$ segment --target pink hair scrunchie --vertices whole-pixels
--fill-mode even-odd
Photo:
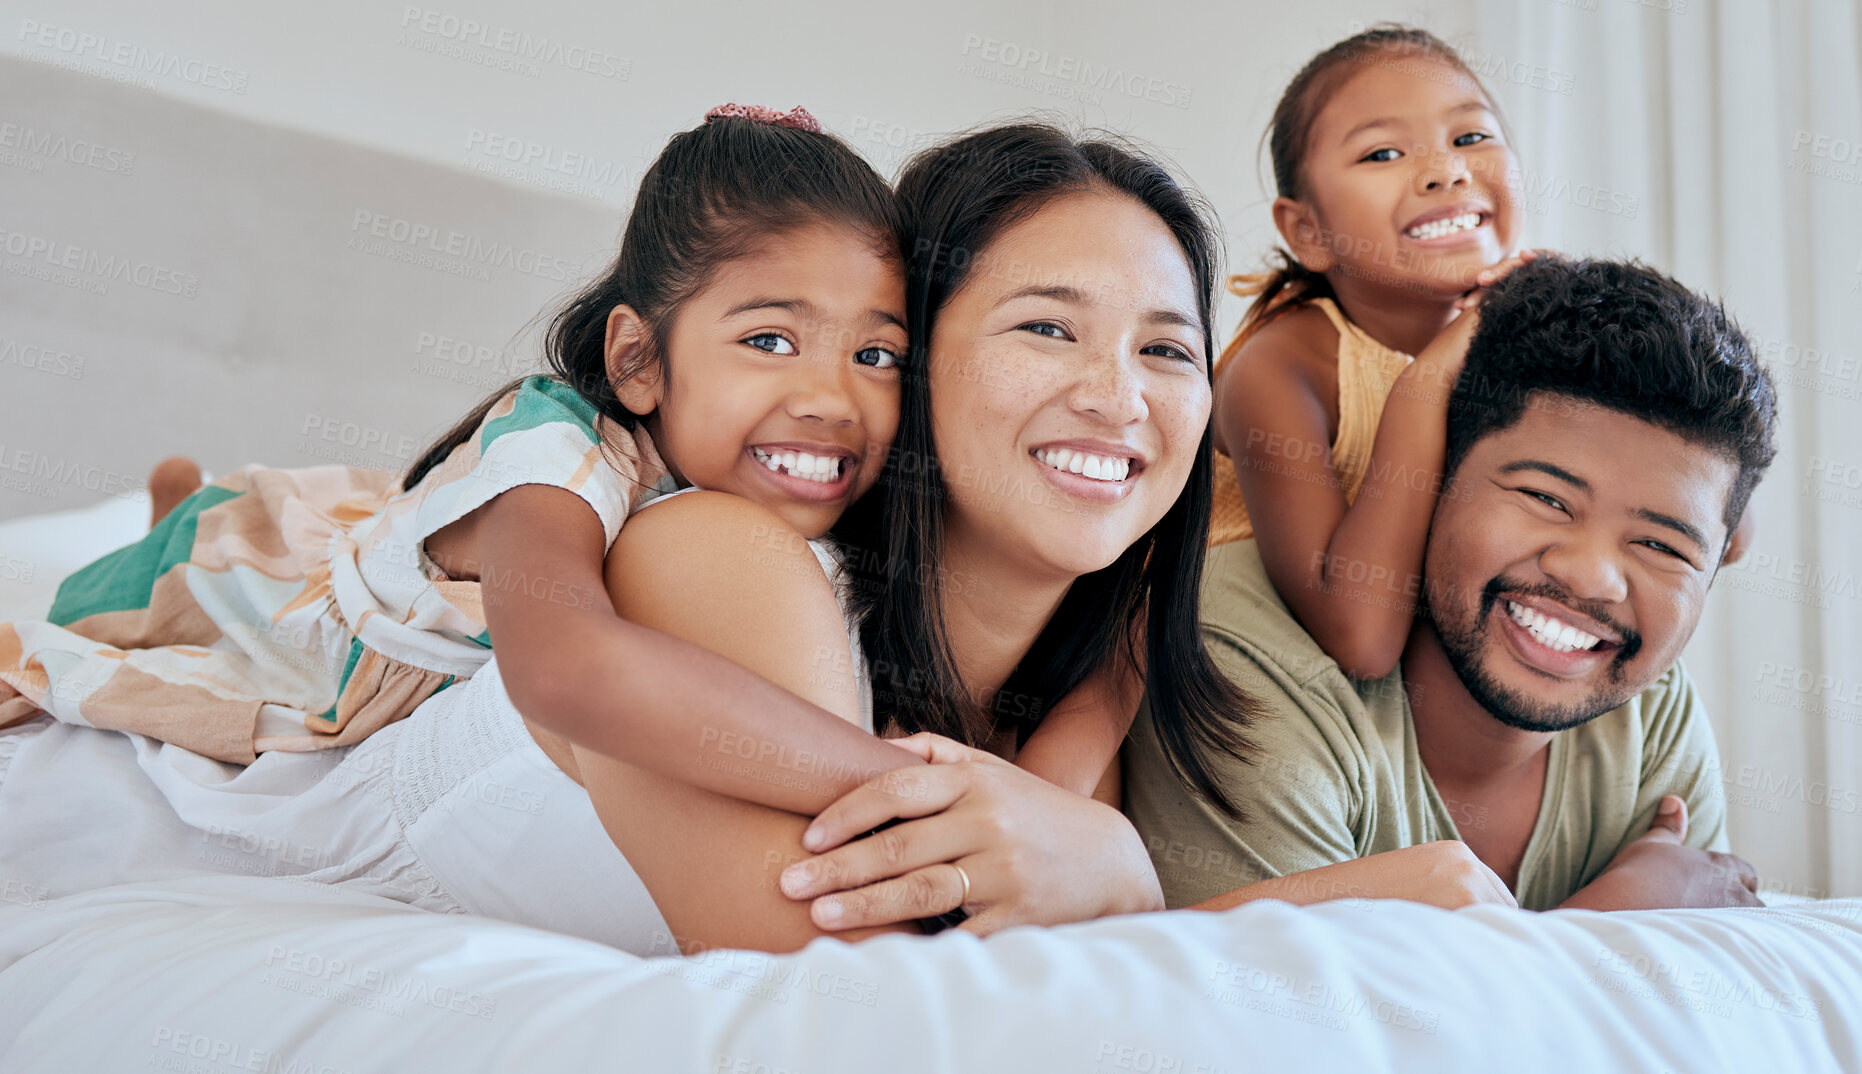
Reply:
[[[786,113],[761,105],[744,105],[733,103],[727,103],[710,109],[705,116],[705,122],[724,117],[735,117],[787,127],[819,134],[822,130],[821,123],[800,105]]]

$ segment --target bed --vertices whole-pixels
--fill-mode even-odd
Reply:
[[[935,1071],[1219,1072],[1224,1071],[1858,1071],[1862,1062],[1862,899],[1756,910],[1617,914],[1474,909],[1453,913],[1407,902],[1337,903],[1303,910],[1270,901],[1215,915],[1179,910],[1062,927],[1010,929],[983,942],[965,934],[886,938],[855,946],[824,939],[789,957],[720,950],[685,959],[640,959],[598,944],[479,918],[430,914],[364,895],[267,878],[208,877],[96,891],[40,903],[0,903],[0,1068],[9,1071],[522,1071],[531,1074],[591,1070],[736,1072]]]
[[[1343,901],[1303,910],[1270,901],[1215,915],[1184,911],[1117,918],[1052,929],[1014,928],[983,941],[960,932],[849,945],[826,939],[788,957],[719,950],[688,958],[638,958],[602,944],[481,917],[430,913],[366,893],[275,877],[213,875],[147,880],[51,897],[0,863],[0,1071],[341,1072],[459,1070],[546,1072],[599,1069],[764,1074],[846,1071],[1069,1071],[1150,1074],[1259,1070],[1862,1071],[1862,898],[1758,909],[1615,914],[1472,909],[1454,913],[1403,902]],[[34,566],[30,578],[0,588],[0,617],[41,615],[62,573],[135,536],[147,505],[127,498],[87,509],[0,525],[0,553]]]

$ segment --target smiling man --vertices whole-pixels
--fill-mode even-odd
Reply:
[[[1255,753],[1217,762],[1246,816],[1238,822],[1190,796],[1162,758],[1149,710],[1140,713],[1124,757],[1126,808],[1150,848],[1169,906],[1190,905],[1250,882],[1439,839],[1460,839],[1508,885],[1524,908],[1709,905],[1753,901],[1750,868],[1727,854],[1717,752],[1702,704],[1680,659],[1749,496],[1774,454],[1775,391],[1744,337],[1718,306],[1644,266],[1547,259],[1517,269],[1488,295],[1449,409],[1445,483],[1431,526],[1422,579],[1390,583],[1390,600],[1424,600],[1397,669],[1381,680],[1353,681],[1304,633],[1271,587],[1252,540],[1212,550],[1203,591],[1203,631],[1225,672],[1273,712],[1254,727]],[[1685,834],[1644,840],[1666,795],[1686,801],[1686,824],[1670,813],[1661,824]]]

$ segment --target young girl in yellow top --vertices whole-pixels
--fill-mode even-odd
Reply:
[[[1313,58],[1289,83],[1272,116],[1268,140],[1277,190],[1273,220],[1287,247],[1275,272],[1231,278],[1230,289],[1255,300],[1217,365],[1213,431],[1218,458],[1211,544],[1253,537],[1277,591],[1308,632],[1353,678],[1380,678],[1395,667],[1419,604],[1424,543],[1442,481],[1446,408],[1476,324],[1480,290],[1536,254],[1518,251],[1517,158],[1507,142],[1496,103],[1454,49],[1428,31],[1385,24],[1341,41]],[[1724,562],[1736,562],[1752,539],[1749,511],[1725,551]]]
[[[1532,254],[1512,258],[1520,228],[1513,187],[1516,162],[1492,99],[1450,46],[1423,30],[1379,26],[1341,42],[1312,59],[1288,85],[1274,113],[1269,140],[1278,195],[1272,214],[1289,250],[1271,275],[1230,279],[1231,290],[1256,299],[1218,365],[1214,414],[1216,446],[1233,464],[1219,466],[1211,544],[1252,536],[1281,597],[1313,637],[1355,678],[1379,678],[1395,667],[1416,609],[1424,541],[1440,484],[1447,398],[1459,373],[1475,320],[1471,291]]]

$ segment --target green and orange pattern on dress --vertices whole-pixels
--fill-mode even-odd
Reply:
[[[0,623],[0,678],[21,695],[0,702],[0,727],[47,712],[62,722],[145,734],[220,760],[244,764],[267,750],[308,751],[357,742],[483,665],[491,650],[477,581],[451,580],[424,554],[426,538],[513,487],[541,483],[576,492],[598,513],[609,545],[632,510],[676,486],[644,429],[626,430],[602,417],[564,382],[533,375],[496,403],[476,432],[410,490],[400,490],[400,474],[343,466],[278,469],[249,465],[196,491],[140,541],[84,567],[63,582],[46,621]]]

